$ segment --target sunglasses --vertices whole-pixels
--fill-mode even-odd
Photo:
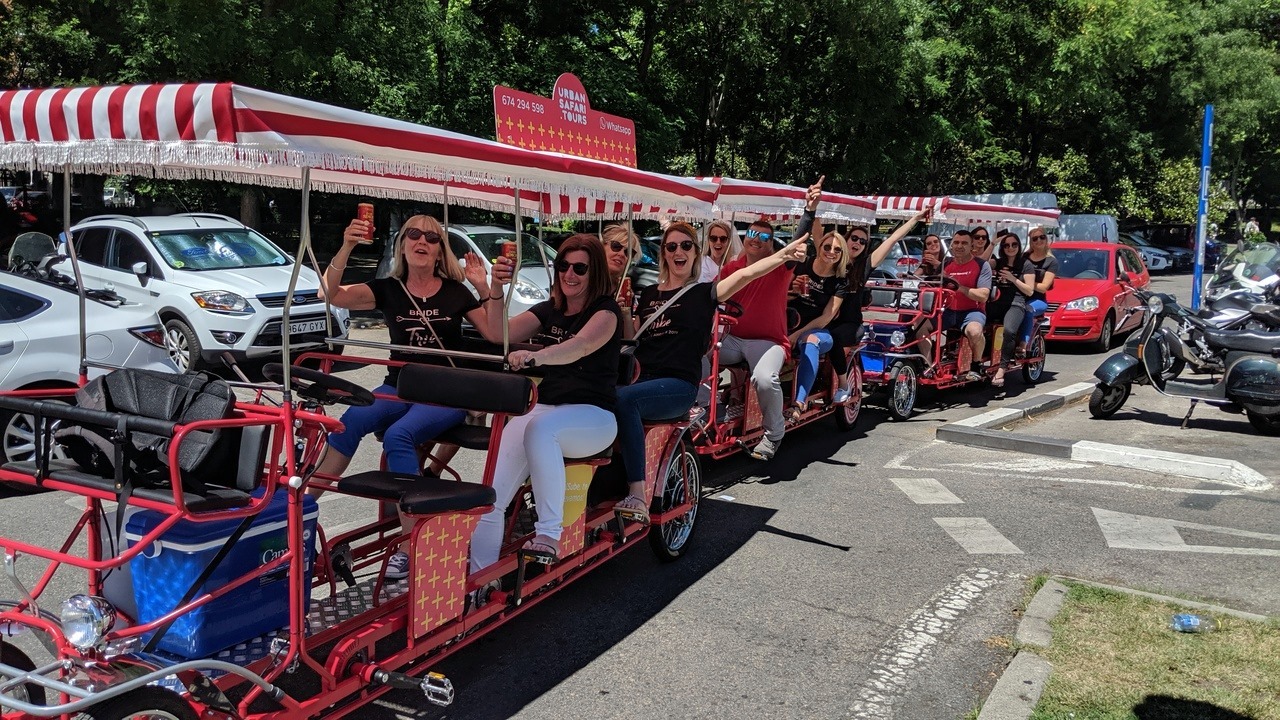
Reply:
[[[673,253],[678,249],[686,252],[691,251],[694,247],[694,242],[687,240],[684,241],[676,242],[675,241],[669,242],[664,245],[665,249],[668,253]]]
[[[433,245],[439,244],[442,240],[441,235],[433,230],[423,230],[416,228],[409,228],[404,232],[404,237],[410,241],[417,241],[421,239]]]
[[[720,243],[729,241],[729,237],[726,235],[708,235],[708,241],[712,243]]]
[[[746,232],[746,238],[748,239],[762,241],[760,242],[769,241],[772,237],[772,233],[751,229]]]
[[[989,236],[985,234],[975,234],[972,239],[979,240],[988,240]]]
[[[608,242],[608,248],[614,252],[621,252],[626,250],[628,255],[630,254],[629,248],[623,243],[615,241]]]
[[[866,244],[867,238],[860,236],[852,235],[848,238],[850,242],[856,242],[860,244]]]
[[[833,253],[843,253],[843,248],[836,244],[830,244],[822,247],[822,252]]]
[[[571,268],[576,276],[586,276],[588,272],[588,263],[582,262],[571,263],[562,259],[557,259],[554,263],[554,267],[557,273],[567,273]]]
[[[1021,246],[1020,243],[1012,242],[1013,243],[1006,242],[1008,243],[1002,243],[1002,248],[1006,248],[1020,249]]]
[[[1042,241],[1047,240],[1047,235],[1034,235],[1029,237],[1029,241]]]

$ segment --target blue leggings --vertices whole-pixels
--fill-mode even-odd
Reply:
[[[642,482],[645,478],[645,435],[642,420],[660,420],[675,417],[690,410],[697,396],[698,386],[687,381],[674,378],[656,378],[617,388],[616,414],[620,449],[628,482]]]
[[[1028,300],[1028,309],[1023,319],[1020,331],[1020,340],[1023,344],[1029,342],[1032,332],[1039,317],[1043,315],[1047,310],[1047,305],[1045,300]]]
[[[349,458],[354,455],[363,437],[373,432],[384,431],[383,445],[389,471],[419,476],[421,469],[416,447],[430,440],[442,432],[462,423],[466,417],[465,410],[382,399],[377,399],[371,406],[349,407],[340,418],[345,430],[329,435],[328,442],[331,447]],[[397,391],[389,385],[382,385],[373,391],[380,394],[393,394]]]
[[[801,354],[798,360],[797,375],[796,402],[801,403],[805,401],[816,380],[821,355],[830,351],[833,346],[833,339],[831,333],[825,329],[815,329],[805,333],[798,339],[798,348]],[[811,337],[818,340],[817,344],[808,342]]]

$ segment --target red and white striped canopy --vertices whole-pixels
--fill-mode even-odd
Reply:
[[[968,201],[944,196],[865,196],[867,200],[876,202],[876,215],[883,218],[908,218],[925,209],[932,209],[932,221],[960,225],[988,224],[1003,225],[1028,224],[1056,228],[1060,211],[1055,209],[1024,208]]]
[[[0,166],[113,174],[142,174],[181,179],[200,178],[299,188],[301,166],[311,168],[315,189],[368,195],[441,201],[444,182],[451,184],[450,201],[500,209],[511,206],[504,193],[484,188],[520,189],[530,194],[529,201],[549,208],[562,195],[561,205],[604,203],[632,207],[642,213],[661,207],[664,213],[694,217],[710,217],[716,189],[713,183],[650,173],[605,162],[526,150],[447,131],[225,83],[204,83],[0,91]]]
[[[720,187],[715,202],[717,216],[724,219],[748,219],[762,217],[771,221],[784,221],[797,219],[803,214],[807,197],[807,189],[799,187],[781,184],[721,177],[697,179],[713,181]],[[872,223],[875,218],[875,204],[865,199],[836,193],[824,192],[815,216],[824,220],[849,223]]]

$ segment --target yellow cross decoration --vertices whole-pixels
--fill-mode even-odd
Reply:
[[[525,126],[522,120],[517,121],[517,126],[520,131],[523,132],[525,128]]]
[[[565,134],[562,128],[557,130],[557,135],[562,141],[565,135]]]
[[[527,147],[526,143],[523,138],[521,138],[518,143],[518,144],[522,149]]]
[[[512,127],[513,123],[510,117],[509,116],[506,120],[506,124],[509,130]]]

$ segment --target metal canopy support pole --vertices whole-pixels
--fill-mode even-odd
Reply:
[[[509,307],[515,291],[515,285],[522,262],[521,211],[520,191],[518,187],[513,189],[514,205],[514,220],[516,251],[515,264],[503,304],[503,317],[502,321],[503,335],[503,359],[507,358],[510,353]]]
[[[443,194],[443,207],[442,214],[445,233],[445,242],[448,242],[449,229],[450,225],[449,214],[449,186],[448,181],[442,182]]]
[[[1205,106],[1204,126],[1202,146],[1202,157],[1198,203],[1195,256],[1193,274],[1192,299],[1191,310],[1200,310],[1207,227],[1207,214],[1214,114],[1214,106],[1210,104]]]
[[[619,297],[623,284],[628,278],[633,265],[636,260],[635,255],[638,249],[631,244],[634,238],[633,225],[633,208],[631,204],[627,203],[626,225],[627,235],[626,241],[627,251],[627,261],[624,267],[624,271],[619,283]],[[615,301],[619,298],[615,296]],[[636,245],[640,245],[637,241]]]
[[[68,168],[63,171],[62,213],[64,238],[73,270],[77,289],[79,317],[79,374],[82,381],[87,380],[86,317],[86,303],[84,283],[81,274],[75,245],[72,241],[71,224],[71,172]]]
[[[292,269],[281,321],[283,380],[283,399],[286,407],[291,406],[291,336],[289,324],[289,317],[294,294],[296,290],[301,268],[301,262],[295,262]],[[310,214],[309,209],[310,193],[310,168],[304,165],[301,169],[301,196],[299,258],[310,251]],[[292,454],[288,454],[289,462],[292,463]]]

